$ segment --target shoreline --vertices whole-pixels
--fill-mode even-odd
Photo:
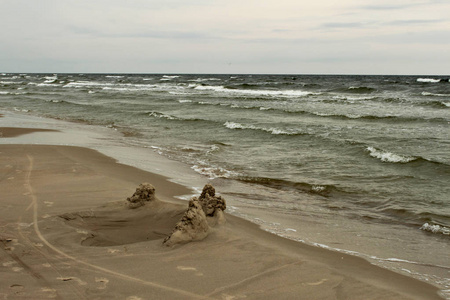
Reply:
[[[262,298],[254,293],[259,289],[272,287],[275,294],[296,295],[307,292],[308,299],[336,295],[336,288],[340,286],[340,292],[346,294],[348,299],[381,297],[394,299],[440,299],[434,286],[371,264],[362,258],[307,245],[280,237],[262,230],[258,225],[226,213],[227,222],[225,227],[217,230],[205,240],[184,245],[168,250],[161,246],[158,239],[147,242],[138,242],[112,246],[112,254],[118,254],[107,266],[99,265],[93,270],[83,270],[78,266],[80,274],[77,278],[88,286],[92,285],[82,276],[93,277],[88,273],[106,269],[114,272],[105,272],[118,278],[108,280],[127,279],[139,285],[148,286],[157,299],[161,289],[131,275],[119,276],[115,272],[130,271],[122,260],[129,258],[137,268],[142,261],[136,262],[135,256],[147,256],[164,257],[168,261],[175,260],[181,264],[189,261],[193,266],[178,265],[166,275],[171,281],[175,274],[193,272],[208,274],[216,281],[229,283],[212,288],[199,287],[203,274],[183,279],[194,282],[194,286],[188,288],[189,297],[206,297],[215,291],[213,296],[226,295],[231,291],[242,293],[250,297]],[[36,240],[29,222],[17,222],[12,228],[18,228],[27,223],[26,229],[30,243],[27,247],[19,244],[19,236],[5,237],[2,231],[2,240],[8,240],[19,248],[24,247],[31,251],[38,246],[40,251],[51,253],[52,249],[44,249],[52,245],[57,249],[68,247],[60,241],[69,239],[73,251],[82,257],[87,254],[95,256],[106,251],[100,251],[98,247],[88,247],[79,245],[79,231],[86,230],[61,224],[57,215],[88,210],[98,214],[103,210],[120,214],[122,208],[117,203],[125,200],[140,183],[148,181],[157,187],[157,196],[169,206],[180,207],[185,201],[178,200],[173,196],[190,194],[189,189],[170,181],[165,177],[122,164],[94,150],[79,147],[23,145],[0,145],[0,152],[8,153],[16,163],[15,175],[3,179],[0,184],[7,188],[7,201],[20,200],[24,203],[16,209],[15,216],[21,215],[23,219],[30,218],[30,195],[21,195],[21,181],[10,187],[16,176],[26,181],[27,157],[32,156],[35,162],[40,161],[43,169],[50,168],[46,177],[30,171],[31,186],[36,196],[34,203],[43,202],[37,209],[39,215],[33,225],[36,234],[36,226],[46,225],[50,233],[41,232],[48,243]],[[67,186],[59,185],[61,181],[73,187],[73,195],[66,195],[74,200],[62,206],[58,197],[67,193]],[[267,286],[268,282],[287,281],[286,275],[290,274],[290,284]],[[251,268],[258,268],[257,277],[251,272],[243,271],[241,264]],[[215,274],[214,262],[221,264],[226,271]],[[5,286],[0,290],[11,291],[19,289],[13,282],[9,287]],[[197,259],[188,259],[183,252],[188,249]],[[39,192],[41,188],[58,187],[52,192]],[[52,289],[58,291],[65,281],[61,280]],[[281,261],[285,262],[282,272],[275,267]],[[58,262],[50,262],[53,270],[61,267]],[[53,171],[65,168],[66,172],[58,175]],[[205,248],[211,249],[205,264]],[[227,247],[234,256],[222,254]],[[187,295],[162,288],[163,292]],[[260,261],[256,252],[260,252],[266,258]],[[14,266],[18,273],[28,268]],[[175,286],[182,286],[186,283],[175,280]],[[9,219],[14,224],[14,219],[9,214],[2,219]],[[72,162],[72,172],[68,172],[68,161]],[[163,269],[167,266],[160,262],[157,268]],[[154,277],[151,271],[147,271],[145,276]],[[217,262],[224,259],[231,266]],[[105,227],[109,223],[102,223],[95,226]],[[47,176],[52,176],[56,183],[52,183]],[[293,274],[300,287],[291,278]],[[54,223],[58,223],[61,228],[55,228]],[[66,281],[76,283],[75,278]],[[105,282],[93,280],[99,285]],[[84,199],[89,196],[96,201]],[[201,264],[204,272],[198,271]],[[65,231],[61,236],[57,231]],[[130,251],[136,251],[132,256]]]

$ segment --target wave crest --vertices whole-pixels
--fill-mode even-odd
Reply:
[[[424,223],[420,228],[421,230],[426,231],[433,233],[438,234],[450,235],[450,228],[448,228],[444,226],[436,225],[432,225],[428,223]]]
[[[228,121],[224,123],[224,126],[230,129],[244,129],[257,130],[267,132],[274,135],[300,135],[304,133],[300,132],[290,129],[285,130],[271,127],[271,128],[260,127],[252,125],[246,125],[234,122],[230,122]]]
[[[369,152],[369,156],[380,159],[382,162],[399,163],[407,163],[412,161],[417,160],[417,157],[405,156],[399,155],[391,152],[385,151],[380,150],[370,146],[365,149]]]
[[[417,82],[428,83],[433,83],[446,82],[450,82],[450,79],[444,78],[437,79],[433,78],[419,78],[418,77]]]

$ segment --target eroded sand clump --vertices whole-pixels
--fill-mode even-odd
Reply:
[[[208,234],[209,230],[209,226],[207,221],[206,216],[198,199],[194,196],[189,202],[188,208],[181,219],[176,225],[171,234],[171,235],[166,238],[163,243],[168,246],[181,243],[186,243],[191,241],[200,240],[204,239]]]
[[[129,208],[137,208],[143,206],[147,202],[155,200],[155,189],[152,184],[146,183],[141,183],[132,196],[127,198]]]
[[[210,228],[218,224],[222,224],[226,221],[223,212],[226,208],[225,199],[219,196],[215,196],[215,190],[213,186],[207,183],[203,189],[201,196],[199,198],[193,197],[189,202],[189,206],[182,218],[176,225],[170,236],[165,239],[163,243],[168,246],[204,239],[210,231]]]
[[[215,196],[215,189],[211,184],[205,185],[201,194],[199,200],[202,206],[204,212],[207,217],[208,223],[212,226],[217,224],[221,224],[225,222],[225,218],[223,212],[226,208],[226,204],[225,200],[220,196]]]

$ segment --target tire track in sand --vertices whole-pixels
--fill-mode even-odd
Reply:
[[[52,245],[41,233],[38,224],[38,204],[37,197],[34,192],[31,183],[31,175],[33,170],[34,164],[34,159],[31,155],[27,155],[29,165],[25,179],[25,186],[29,193],[29,195],[32,201],[30,205],[33,209],[33,222],[34,230],[38,237],[44,244],[55,252],[62,256],[67,258],[75,262],[89,267],[96,270],[121,278],[134,282],[175,293],[192,298],[197,299],[212,299],[209,297],[196,294],[183,290],[163,285],[155,282],[147,281],[131,276],[121,273],[96,265],[90,263],[79,259],[66,253]]]

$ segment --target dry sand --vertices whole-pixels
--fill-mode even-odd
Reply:
[[[438,299],[437,288],[419,281],[372,265],[363,259],[291,241],[260,230],[256,225],[227,214],[225,224],[214,227],[206,238],[200,241],[168,247],[162,243],[186,211],[187,201],[177,200],[174,196],[187,194],[191,191],[160,176],[121,164],[93,150],[76,147],[25,145],[0,145],[0,299],[245,299]],[[135,209],[128,208],[126,201],[141,182],[150,182],[156,189],[157,200]]]

